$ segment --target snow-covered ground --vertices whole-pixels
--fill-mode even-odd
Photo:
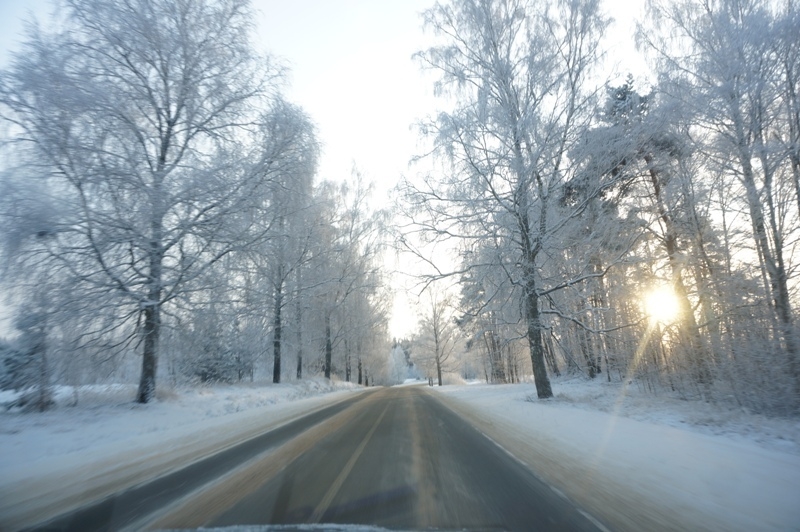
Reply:
[[[217,385],[180,389],[160,389],[155,402],[145,405],[135,403],[136,386],[132,384],[98,385],[79,387],[77,393],[70,387],[62,386],[55,389],[56,409],[43,413],[25,413],[0,411],[0,446],[4,451],[0,456],[0,472],[24,464],[29,465],[43,459],[93,449],[109,444],[123,444],[133,438],[148,434],[154,439],[178,428],[222,416],[334,392],[359,389],[355,384],[343,382],[328,382],[323,378],[274,385],[256,384]],[[9,392],[0,392],[0,404],[9,401],[13,394]]]
[[[554,380],[555,399],[538,401],[533,384],[434,387],[448,404],[548,482],[612,528],[623,530],[800,530],[800,422],[795,419],[773,419],[744,412],[662,396],[646,395],[631,387],[578,378]]]
[[[56,409],[43,413],[0,412],[0,516],[0,529],[15,528],[14,523],[23,523],[33,515],[52,515],[88,498],[95,499],[154,477],[170,469],[176,468],[317,409],[347,398],[366,389],[350,383],[313,379],[283,384],[223,385],[160,391],[155,402],[145,405],[133,403],[137,387],[128,385],[89,386],[74,390],[64,387],[56,389]],[[0,403],[10,400],[12,396],[5,392],[0,398]]]

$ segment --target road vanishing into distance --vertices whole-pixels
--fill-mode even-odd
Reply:
[[[426,386],[374,389],[338,402],[190,465],[39,526],[38,530],[102,530],[179,529],[244,525],[311,524],[317,523],[358,524],[405,530],[539,530],[598,531],[598,523],[542,481],[536,475],[443,404]]]

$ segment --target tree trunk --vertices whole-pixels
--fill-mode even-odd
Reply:
[[[330,324],[330,316],[326,314],[325,323],[325,336],[326,340],[325,347],[325,355],[324,372],[325,378],[330,379],[331,377],[332,351],[331,329]]]
[[[755,183],[755,177],[748,151],[745,146],[745,139],[738,108],[734,108],[734,123],[739,141],[739,161],[742,167],[742,179],[745,189],[751,220],[754,230],[754,236],[764,264],[770,285],[770,290],[776,315],[780,321],[788,358],[789,368],[795,381],[796,396],[800,397],[800,374],[797,361],[797,346],[793,330],[791,302],[789,296],[787,277],[782,261],[778,262],[772,252],[766,228],[766,223],[759,193]]]
[[[487,349],[488,357],[490,366],[492,383],[506,383],[506,376],[503,364],[502,355],[499,342],[495,330],[490,330],[483,334]],[[496,323],[493,317],[492,322],[493,328],[496,328]]]
[[[296,375],[296,379],[298,380],[302,379],[302,351],[299,347],[298,349],[297,358]],[[297,336],[300,336],[299,332]]]
[[[800,213],[800,156],[793,153],[791,156],[791,164],[793,180],[798,210]]]
[[[435,361],[438,381],[438,385],[442,387],[442,371],[441,366],[442,348],[441,343],[442,343],[440,326],[441,326],[440,320],[441,318],[434,302],[434,305],[432,318],[433,324],[433,329],[435,357]]]
[[[698,256],[694,263],[694,273],[695,283],[697,287],[701,313],[711,346],[710,350],[711,360],[715,367],[719,365],[723,355],[721,344],[720,321],[714,310],[713,297],[714,287],[719,285],[714,281],[718,274],[719,269],[707,252],[704,234],[704,225],[698,212],[694,194],[691,184],[686,179],[682,179],[684,197],[690,200],[690,210],[694,239],[694,245]],[[719,297],[717,298],[721,303],[723,298]]]
[[[356,355],[357,361],[358,381],[359,386],[362,382],[362,341],[360,338],[356,340]]]
[[[543,346],[546,364],[549,368],[550,372],[559,377],[561,376],[560,370],[556,361],[554,348],[552,345],[551,337],[543,337]]]
[[[345,378],[346,382],[351,382],[351,358],[348,343],[345,339],[345,345],[344,343],[345,351]]]
[[[283,284],[280,278],[276,287],[273,326],[273,383],[280,383],[281,376],[282,320],[283,293],[282,292]],[[278,276],[282,276],[281,268],[279,268]]]
[[[163,256],[164,252],[162,246],[164,209],[163,202],[165,198],[162,188],[163,182],[163,169],[166,163],[166,156],[172,129],[168,128],[166,135],[162,141],[161,152],[159,156],[158,168],[155,174],[151,199],[151,213],[149,251],[149,273],[147,295],[147,299],[144,303],[144,340],[142,370],[137,397],[138,403],[149,403],[155,396],[158,349],[161,329],[162,279]]]
[[[780,227],[778,223],[772,187],[773,177],[767,169],[769,164],[765,154],[766,149],[762,147],[761,151],[762,167],[765,173],[764,186],[769,226],[772,236],[777,279],[775,283],[777,287],[775,299],[785,345],[788,357],[788,363],[790,372],[795,381],[797,400],[800,408],[800,374],[797,363],[797,348],[794,331],[791,300],[788,287],[788,277],[783,253],[784,249],[784,242]]]
[[[597,364],[595,355],[591,340],[588,336],[588,332],[580,326],[576,326],[577,328],[576,332],[578,337],[578,342],[582,353],[583,353],[587,368],[589,377],[593,380],[599,372],[599,365]]]
[[[800,98],[797,93],[798,81],[798,72],[794,69],[795,63],[788,59],[784,59],[784,72],[785,86],[782,96],[786,106],[788,121],[787,119],[789,134],[789,156],[792,172],[792,178],[798,210],[800,213]]]
[[[142,369],[137,398],[137,402],[142,403],[148,403],[155,397],[155,382],[157,367],[157,353],[160,331],[160,305],[156,300],[144,309],[145,320],[144,321],[144,347],[142,363]]]
[[[363,381],[363,374],[362,361],[360,355],[358,358],[357,365],[358,377],[358,381],[357,381],[359,385],[362,385]]]
[[[302,306],[300,290],[302,276],[300,266],[297,269],[297,286],[295,292],[296,305],[295,308],[296,334],[297,351],[296,356],[296,376],[297,380],[302,379],[303,350],[302,343]]]
[[[542,330],[538,305],[538,296],[533,278],[533,272],[526,272],[528,273],[525,285],[526,292],[525,297],[525,309],[527,325],[527,335],[534,376],[534,380],[538,398],[543,399],[553,397],[551,385],[546,369],[542,339]]]
[[[41,413],[47,410],[52,401],[50,390],[49,373],[47,354],[47,342],[46,331],[43,330],[38,333],[37,343],[33,351],[39,355],[40,367],[38,389],[38,408]]]
[[[540,240],[532,241],[532,230],[528,212],[529,199],[525,188],[520,186],[520,212],[518,220],[522,247],[523,291],[526,326],[526,335],[528,342],[537,395],[539,399],[551,398],[553,394],[545,363],[542,334],[542,327],[539,308],[535,266]],[[539,238],[543,237],[546,231],[547,201],[542,189],[542,183],[538,181],[540,199],[542,203],[540,207]],[[517,158],[521,161],[518,142],[515,146],[518,153]],[[520,183],[525,183],[528,179],[520,179]]]

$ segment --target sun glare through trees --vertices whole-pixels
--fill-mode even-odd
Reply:
[[[671,323],[678,317],[679,311],[679,304],[674,292],[671,288],[665,287],[658,287],[647,292],[644,299],[644,307],[648,317],[652,320],[660,323],[664,325]]]

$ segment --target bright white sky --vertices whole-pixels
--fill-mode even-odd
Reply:
[[[432,77],[422,73],[410,56],[425,47],[429,39],[423,32],[419,14],[433,4],[435,0],[251,0],[258,13],[256,24],[259,43],[263,49],[282,59],[291,69],[290,84],[285,92],[292,101],[302,106],[316,123],[323,148],[320,172],[321,179],[348,179],[354,163],[367,179],[377,182],[376,206],[388,201],[388,193],[402,174],[409,173],[408,162],[418,151],[417,137],[411,126],[418,120],[433,112],[436,104],[432,95]],[[622,61],[621,71],[643,72],[642,63],[633,56],[633,19],[642,10],[643,0],[611,0],[606,8],[618,22],[609,32],[612,56]],[[48,13],[48,0],[0,0],[0,67],[8,62],[8,52],[17,47],[26,14],[32,12],[41,18]],[[391,334],[399,337],[412,333],[416,323],[414,306],[398,286],[394,315],[390,325]]]

